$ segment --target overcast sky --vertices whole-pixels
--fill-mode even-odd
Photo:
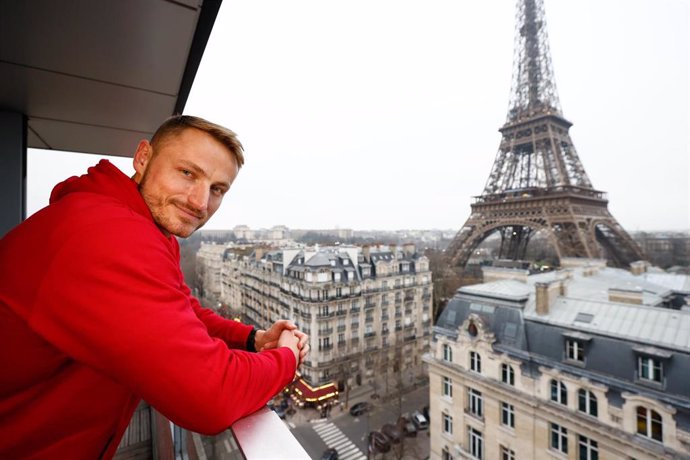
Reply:
[[[390,0],[306,1],[226,0],[221,8],[184,112],[210,119],[234,129],[245,146],[247,162],[222,206],[205,228],[221,229],[243,224],[256,228],[286,225],[291,228],[416,229],[459,229],[469,216],[471,197],[481,194],[497,152],[508,107],[512,68],[515,3],[508,0]],[[685,0],[544,0],[557,88],[565,118],[574,123],[569,135],[595,188],[608,193],[610,212],[628,230],[690,229],[689,76],[689,2]],[[68,175],[79,174],[99,159],[92,155],[46,153],[29,151],[28,209],[31,214],[47,203],[50,187]],[[116,158],[112,161],[130,175],[132,160]],[[31,179],[35,170],[41,181]]]

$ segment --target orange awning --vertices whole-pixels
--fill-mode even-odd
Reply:
[[[323,401],[332,397],[337,396],[338,392],[335,383],[330,383],[314,388],[300,378],[294,382],[293,387],[295,393],[303,402],[318,402]]]

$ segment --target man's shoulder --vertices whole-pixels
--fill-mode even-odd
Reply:
[[[81,192],[71,194],[45,208],[29,218],[23,225],[22,233],[29,241],[38,239],[45,242],[52,241],[62,246],[78,245],[82,246],[103,244],[118,247],[123,245],[132,248],[155,245],[169,248],[170,243],[150,217],[144,216],[123,202],[115,198],[95,193]]]
[[[96,193],[86,192],[77,192],[65,197],[44,209],[48,221],[57,221],[67,226],[73,231],[101,226],[135,226],[141,231],[150,230],[154,232],[157,228],[150,216],[145,216],[138,212],[126,203],[114,197]]]

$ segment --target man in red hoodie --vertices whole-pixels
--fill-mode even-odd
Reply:
[[[102,161],[85,175],[68,179],[54,188],[49,205],[9,232],[0,243],[0,458],[111,458],[141,397],[179,426],[201,433],[214,434],[227,428],[236,420],[259,409],[293,379],[296,369],[308,351],[307,337],[288,321],[279,321],[265,331],[222,318],[201,307],[184,282],[179,266],[179,247],[175,236],[187,237],[206,222],[218,208],[243,163],[242,147],[232,131],[199,118],[179,115],[165,122],[150,141],[141,140],[134,156],[135,176],[129,178],[107,161]]]

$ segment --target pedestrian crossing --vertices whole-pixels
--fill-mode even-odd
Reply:
[[[362,452],[349,438],[347,438],[341,430],[331,422],[318,422],[313,424],[313,429],[321,438],[329,448],[334,448],[337,450],[339,460],[366,460],[366,456]]]

